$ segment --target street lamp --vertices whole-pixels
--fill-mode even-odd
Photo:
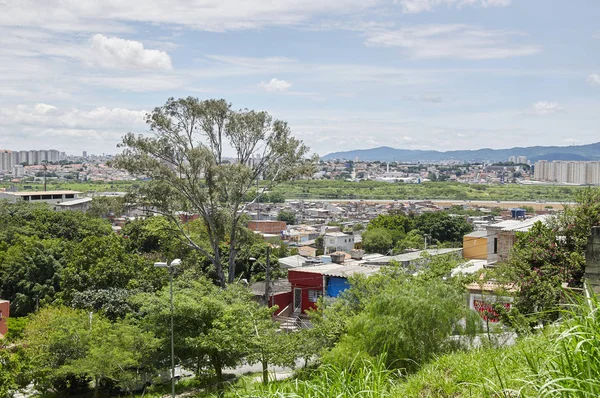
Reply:
[[[154,266],[160,268],[167,268],[169,272],[170,278],[170,323],[171,345],[171,374],[172,394],[172,398],[175,398],[175,370],[174,347],[174,336],[173,315],[174,311],[173,298],[173,275],[175,268],[181,264],[181,259],[174,259],[170,264],[163,262],[158,262],[154,263]]]

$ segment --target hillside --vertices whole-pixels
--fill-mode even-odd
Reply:
[[[516,147],[505,149],[494,149],[486,148],[475,150],[435,151],[399,149],[388,147],[381,147],[363,150],[357,150],[331,153],[322,157],[323,160],[339,159],[373,161],[377,160],[384,161],[417,162],[431,162],[447,160],[456,160],[468,162],[486,161],[507,161],[510,156],[526,156],[530,161],[547,160],[600,160],[600,142],[592,144],[560,147],[555,146]]]

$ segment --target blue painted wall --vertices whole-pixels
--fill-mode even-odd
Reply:
[[[350,287],[347,279],[339,277],[330,277],[327,286],[326,292],[329,297],[337,297],[344,291]]]

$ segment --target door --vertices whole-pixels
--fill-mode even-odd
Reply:
[[[302,301],[302,289],[300,288],[294,288],[294,304],[293,308],[294,312],[301,311]]]

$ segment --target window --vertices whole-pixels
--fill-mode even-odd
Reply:
[[[62,199],[62,195],[52,195],[52,199]]]
[[[31,198],[32,202],[34,200],[40,200],[41,198],[41,196],[39,195],[32,195]]]
[[[66,194],[65,197],[67,199],[72,199],[74,198],[74,194]]]
[[[494,252],[492,253],[497,254],[498,252],[498,238],[494,238]]]
[[[45,200],[52,199],[52,195],[42,195],[42,199]]]
[[[308,293],[309,302],[310,302],[314,303],[318,301],[318,298],[322,296],[322,291],[318,290],[309,290]]]

